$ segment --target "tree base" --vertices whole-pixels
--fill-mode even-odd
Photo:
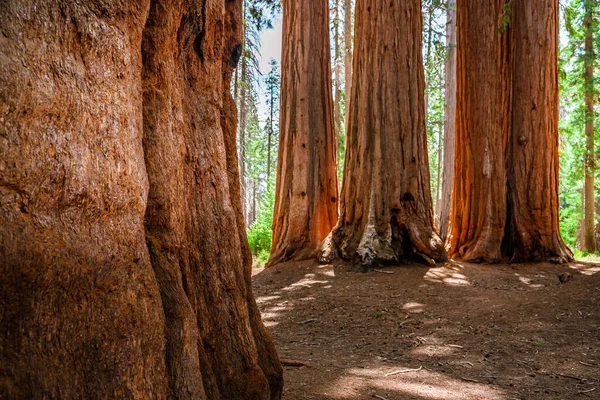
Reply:
[[[407,261],[416,261],[431,266],[448,259],[443,243],[435,231],[424,224],[418,223],[416,218],[410,223],[399,224],[397,217],[392,217],[391,221],[383,232],[378,232],[373,224],[369,224],[363,230],[362,236],[357,240],[356,230],[350,226],[337,228],[326,238],[318,252],[318,260],[323,263],[328,263],[339,257],[344,260],[358,263],[363,266],[369,267],[381,264],[388,264],[401,263]]]

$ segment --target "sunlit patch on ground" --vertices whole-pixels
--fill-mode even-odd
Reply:
[[[357,399],[357,393],[371,394],[372,398],[401,399],[409,395],[413,398],[418,397],[423,399],[440,400],[480,400],[502,400],[507,398],[502,390],[491,385],[475,382],[475,378],[470,381],[453,378],[447,375],[428,370],[421,366],[395,365],[388,368],[367,367],[363,368],[352,368],[344,372],[342,376],[322,393],[333,392],[341,399]]]
[[[452,286],[467,286],[471,284],[466,276],[462,272],[462,268],[460,265],[447,263],[439,267],[431,268],[428,270],[424,277],[425,280],[431,282],[441,283]]]
[[[531,288],[541,288],[545,286],[545,285],[539,283],[535,283],[534,278],[529,278],[521,275],[517,273],[514,274],[518,277],[519,282]]]
[[[587,264],[576,262],[569,265],[570,268],[575,270],[584,275],[586,275],[590,276],[600,272],[600,264]]]
[[[402,308],[404,310],[411,313],[421,313],[425,311],[427,305],[416,302],[408,302],[403,305]]]

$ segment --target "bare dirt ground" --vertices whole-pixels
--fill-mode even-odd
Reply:
[[[319,399],[494,399],[600,399],[600,265],[575,262],[567,266],[548,264],[477,265],[462,263],[449,263],[432,268],[416,264],[382,268],[368,273],[352,272],[347,264],[319,265],[312,262],[282,264],[267,270],[255,270],[254,283],[255,293],[265,321],[274,338],[281,358],[306,363],[301,367],[285,367],[285,400]]]

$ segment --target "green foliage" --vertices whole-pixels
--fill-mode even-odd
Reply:
[[[511,19],[511,1],[507,1],[509,2],[505,3],[498,17],[498,35],[501,36],[506,30],[507,29]]]
[[[266,263],[269,257],[272,239],[272,232],[271,228],[274,206],[274,191],[272,182],[269,182],[267,191],[260,206],[260,211],[255,222],[250,227],[247,232],[249,244],[252,252],[258,264],[262,264]]]
[[[447,55],[447,47],[445,43],[446,3],[438,0],[423,0],[424,19],[423,36],[423,55],[426,86],[425,90],[426,108],[427,113],[426,119],[428,151],[430,171],[430,183],[433,201],[435,205],[441,193],[442,160],[444,127],[444,115],[445,101],[444,97],[445,75],[444,67]]]
[[[578,249],[574,249],[573,251],[574,255],[574,258],[579,261],[589,262],[593,262],[597,263],[600,262],[600,253],[598,252],[589,253]]]
[[[560,159],[559,197],[560,205],[560,224],[561,234],[566,243],[572,248],[579,246],[580,229],[583,218],[582,196],[584,185],[584,163],[586,143],[585,130],[585,102],[584,98],[587,85],[584,75],[585,65],[587,58],[584,49],[585,30],[583,21],[586,14],[586,1],[592,7],[588,9],[598,9],[598,0],[567,0],[561,10],[559,62],[560,115],[559,124],[560,141],[559,145]],[[594,39],[595,55],[600,52],[599,15],[595,13],[592,28]],[[595,133],[596,151],[597,155],[600,150],[598,137],[600,132],[596,123]],[[594,74],[597,78],[600,73],[596,62]],[[596,186],[596,199],[600,198],[600,187]],[[600,177],[596,169],[596,183]],[[596,122],[599,114],[596,110]]]

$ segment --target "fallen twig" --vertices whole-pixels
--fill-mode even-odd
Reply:
[[[596,388],[592,388],[592,389],[576,392],[579,394],[584,394],[592,392],[596,390]]]
[[[453,344],[449,344],[446,346],[451,347],[462,349],[465,347],[462,346]]]
[[[294,367],[301,367],[306,366],[308,365],[304,362],[295,360],[287,359],[280,359],[280,361],[281,365],[285,366]]]
[[[479,383],[480,383],[480,382],[474,379],[462,377],[460,377],[460,379],[468,382]]]
[[[410,369],[398,370],[385,374],[386,377],[399,374],[412,372],[416,372],[422,370],[423,367],[421,365],[419,368],[415,369]]]
[[[308,323],[317,321],[317,319],[315,318],[311,318],[313,319],[304,320],[306,321],[301,322],[301,324],[306,324]]]
[[[593,366],[595,365],[587,363],[580,361],[579,362],[580,364],[591,367],[595,367]]]
[[[555,375],[571,379],[576,380],[581,382],[585,382],[587,380],[584,378],[580,378],[575,376],[563,374],[557,373],[553,374]]]

